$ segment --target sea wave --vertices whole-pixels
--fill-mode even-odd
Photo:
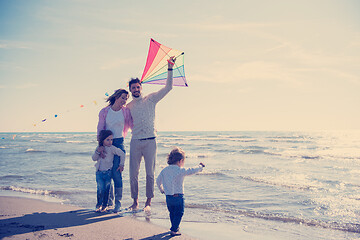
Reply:
[[[308,219],[290,216],[285,216],[281,214],[273,214],[258,212],[251,212],[239,210],[230,210],[231,212],[235,212],[239,214],[244,215],[248,217],[260,218],[262,219],[274,221],[279,221],[287,223],[294,223],[302,225],[318,227],[329,229],[338,230],[348,232],[356,233],[360,233],[360,224],[352,223],[339,223],[334,221],[330,222],[312,219]]]
[[[74,140],[58,139],[49,139],[51,140],[43,139],[31,139],[30,142],[47,143],[65,143],[82,144],[89,144],[96,143],[96,140]]]
[[[218,207],[213,204],[193,204],[189,203],[186,207],[196,209],[203,209],[212,211],[225,213],[231,215],[227,217],[234,219],[233,218],[234,215],[239,215],[254,218],[288,223],[292,223],[314,227],[318,227],[327,229],[338,230],[346,232],[356,233],[360,233],[360,224],[354,223],[341,223],[334,221],[324,221],[312,219],[300,218],[302,217],[289,216],[279,213],[265,213],[260,211],[256,211],[242,210],[234,208],[222,208]]]
[[[186,158],[192,158],[190,159],[197,158],[209,158],[213,156],[215,154],[211,153],[188,153],[190,154],[186,154]],[[158,155],[157,153],[157,158],[160,159],[162,159],[167,158],[168,154],[169,153],[159,153]]]
[[[226,176],[226,174],[215,170],[214,171],[208,170],[204,170],[196,174],[199,175],[203,175],[218,176]]]
[[[293,136],[270,136],[265,138],[270,142],[274,142],[292,143],[310,143],[314,142],[314,139],[308,136],[297,135]]]
[[[24,179],[24,176],[18,175],[6,175],[4,176],[0,176],[0,180],[20,180]]]
[[[187,156],[185,157],[190,158],[209,158],[215,155],[212,153],[190,153],[185,155]]]
[[[25,150],[25,153],[33,154],[40,153],[56,154],[71,155],[89,156],[91,156],[92,152],[93,151],[73,152],[69,152],[58,150],[54,151],[33,149],[34,148],[29,148]],[[19,154],[22,154],[20,151]]]
[[[312,141],[306,140],[292,140],[276,139],[269,139],[269,142],[278,143],[282,143],[280,142],[287,143],[303,143],[301,144],[306,143],[312,143]]]
[[[84,190],[73,190],[69,191],[61,190],[54,190],[38,189],[21,187],[13,186],[2,186],[0,189],[1,190],[9,191],[18,192],[30,194],[47,196],[60,197],[58,198],[63,197],[71,195],[84,194],[90,193],[93,194],[93,192]]]
[[[319,159],[319,160],[324,158],[325,157],[317,154],[309,153],[305,153],[301,151],[287,151],[287,150],[277,155],[279,155],[288,158],[295,158],[309,160]]]
[[[35,139],[31,139],[30,142],[40,142],[44,143],[47,141],[43,140]]]
[[[302,185],[294,183],[295,184],[287,183],[283,183],[276,181],[267,180],[259,178],[247,176],[238,176],[242,179],[253,182],[266,184],[269,185],[278,186],[291,189],[306,190],[310,191],[317,190],[321,190],[324,189],[317,186],[307,185]]]
[[[306,159],[320,159],[320,156],[314,156],[302,155],[301,158]]]
[[[270,152],[265,150],[257,149],[245,149],[238,151],[242,154],[257,154],[272,155],[281,155],[279,154]]]
[[[67,140],[66,143],[73,143],[82,144],[86,144],[95,143],[96,141],[95,140],[91,141],[76,140]]]
[[[256,142],[259,140],[253,139],[231,139],[231,141],[236,142],[245,142],[243,143],[252,142]]]
[[[4,187],[0,187],[0,190],[5,190],[17,192],[33,194],[38,195],[51,195],[52,193],[52,191],[46,190],[37,189],[27,188],[12,186],[2,186]]]
[[[237,153],[238,151],[239,150],[231,149],[215,149],[212,151],[220,153]]]
[[[33,148],[29,148],[24,151],[27,153],[41,153],[46,152],[46,151],[34,149]]]
[[[232,139],[253,139],[253,137],[244,135],[228,135],[230,136],[226,136],[227,138]]]
[[[62,154],[69,155],[74,155],[87,156],[91,156],[93,152],[94,151],[91,151],[87,152],[89,151],[83,152],[63,152],[61,151]]]

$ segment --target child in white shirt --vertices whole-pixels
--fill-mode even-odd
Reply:
[[[97,161],[95,165],[96,170],[97,192],[97,197],[96,212],[106,211],[109,195],[111,179],[111,171],[113,164],[114,155],[120,156],[120,162],[119,169],[121,166],[123,170],[125,159],[125,153],[121,149],[116,147],[112,145],[113,143],[113,133],[109,130],[101,130],[99,134],[99,145],[96,149],[92,157],[93,161]]]
[[[194,168],[184,168],[185,158],[185,152],[180,148],[177,147],[172,150],[168,156],[168,162],[169,166],[165,167],[160,173],[156,181],[158,187],[160,191],[166,195],[166,201],[168,210],[170,214],[171,228],[170,228],[172,236],[181,235],[179,232],[179,227],[182,217],[184,213],[184,180],[185,176],[194,174],[201,171],[205,165],[201,162],[198,167]]]

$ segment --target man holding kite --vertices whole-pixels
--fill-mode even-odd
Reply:
[[[141,159],[144,158],[146,173],[146,194],[147,200],[144,207],[150,207],[152,198],[154,197],[154,185],[155,173],[156,151],[157,146],[156,143],[155,116],[155,108],[157,103],[169,93],[173,86],[173,66],[175,63],[175,57],[171,57],[168,61],[168,67],[166,83],[164,87],[157,92],[152,93],[146,96],[142,96],[142,83],[138,78],[134,78],[129,81],[129,89],[132,95],[133,99],[127,106],[130,109],[133,120],[132,138],[130,144],[130,161],[129,166],[130,174],[131,196],[133,199],[133,204],[129,207],[134,210],[138,208],[138,178]]]

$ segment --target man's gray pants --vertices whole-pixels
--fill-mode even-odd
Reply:
[[[132,139],[130,143],[130,157],[129,170],[131,193],[131,197],[134,199],[138,199],[138,194],[139,190],[138,185],[138,178],[140,165],[142,157],[144,158],[146,174],[146,198],[153,198],[154,196],[155,169],[156,157],[156,152],[157,148],[156,139],[153,139],[148,139],[142,140],[136,139]]]

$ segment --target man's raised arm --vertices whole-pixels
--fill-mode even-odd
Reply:
[[[172,90],[173,86],[173,68],[176,59],[174,57],[170,57],[170,58],[168,61],[168,74],[167,76],[166,85],[157,92],[153,93],[151,97],[156,104],[158,102],[163,98]]]

